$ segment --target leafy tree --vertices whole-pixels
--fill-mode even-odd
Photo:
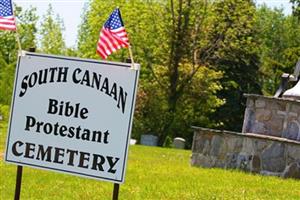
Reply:
[[[86,49],[90,47],[88,47],[89,41],[88,37],[92,36],[91,35],[90,31],[91,31],[90,25],[88,23],[89,8],[89,4],[85,2],[84,6],[83,11],[81,15],[81,19],[82,18],[80,26],[79,25],[77,44],[78,52],[80,57],[90,57],[87,55],[85,55],[86,51]]]
[[[300,0],[290,0],[290,2],[294,5],[292,6],[293,10],[293,15],[298,17],[299,21],[300,19]]]
[[[38,20],[38,16],[36,14],[36,8],[31,7],[27,10],[22,11],[21,7],[17,7],[17,13],[21,13],[19,14],[17,14],[19,23],[18,26],[18,31],[20,35],[20,40],[22,47],[22,49],[27,50],[30,48],[35,47],[36,47],[36,39],[37,29],[36,25]]]
[[[215,93],[221,89],[220,83],[218,81],[223,74],[203,66],[199,70],[192,81],[187,87],[182,97],[178,103],[173,125],[172,126],[173,135],[165,135],[163,129],[165,126],[168,108],[168,97],[157,81],[153,81],[145,83],[146,79],[141,79],[139,89],[137,100],[133,134],[134,138],[139,138],[140,133],[149,133],[158,135],[160,138],[165,137],[164,139],[182,136],[188,140],[188,145],[191,144],[192,138],[192,134],[190,128],[191,125],[210,127],[214,126],[215,122],[208,116],[214,112],[217,107],[223,104],[222,100],[216,97]],[[192,65],[185,64],[185,66],[180,68],[181,72],[182,73],[187,75],[191,69]],[[162,69],[165,71],[156,71],[156,74],[163,79],[168,80],[166,74],[168,70]]]
[[[42,36],[41,41],[41,51],[45,53],[54,54],[60,55],[65,54],[66,49],[65,42],[63,38],[63,35],[64,27],[62,19],[57,15],[55,19],[54,20],[53,14],[54,16],[53,10],[51,5],[50,3],[46,14],[46,15],[43,16],[43,18],[40,31],[40,35]]]
[[[0,44],[1,46],[0,51],[0,55],[3,60],[7,63],[11,63],[16,61],[18,48],[16,42],[16,40],[15,33],[10,31],[0,31]]]
[[[196,105],[203,106],[203,110],[207,110],[202,115],[202,119],[208,119],[207,114],[211,112],[223,102],[215,96],[215,92],[220,89],[219,85],[217,81],[221,75],[213,70],[205,68],[205,58],[207,54],[196,55],[202,48],[201,36],[203,36],[208,25],[206,21],[208,3],[199,0],[175,1],[143,1],[139,0],[106,2],[101,0],[92,1],[81,26],[78,43],[79,53],[84,57],[99,58],[95,53],[96,43],[98,39],[99,30],[113,9],[119,5],[122,12],[123,18],[129,35],[136,61],[142,64],[142,68],[138,98],[136,119],[134,125],[134,132],[138,134],[148,132],[154,133],[160,136],[160,143],[161,145],[168,136],[173,137],[183,133],[183,129],[187,130],[191,124],[184,116],[179,114],[184,113],[182,109],[186,107],[186,113],[189,113],[189,119],[201,114],[195,110]],[[216,104],[211,104],[206,101],[197,101],[191,94],[190,88],[194,88],[194,92],[201,89],[197,94],[206,94],[203,98],[215,100]],[[126,50],[123,50],[113,55],[109,59],[116,60],[123,60],[128,57]],[[217,85],[214,89],[202,87],[208,83]],[[212,79],[199,80],[205,78],[200,74],[205,72]],[[190,136],[190,132],[188,132],[185,136]]]
[[[254,3],[250,0],[223,0],[219,1],[215,1],[213,5],[213,13],[215,14],[211,31],[209,33],[211,43],[218,40],[217,47],[210,59],[210,64],[224,73],[224,75],[221,82],[224,89],[218,93],[219,98],[224,98],[226,103],[218,109],[214,117],[223,124],[223,128],[238,131],[240,131],[243,121],[244,106],[245,100],[243,97],[243,93],[261,93],[261,88],[259,84],[259,75],[258,71],[260,62],[259,57],[259,44],[257,38],[255,13],[256,9]]]
[[[299,45],[300,47],[300,27],[297,19],[293,16],[284,16],[282,9],[272,9],[265,6],[261,6],[257,11],[257,23],[258,37],[261,42],[260,55],[261,64],[260,68],[261,74],[261,81],[263,88],[263,93],[267,95],[274,95],[276,90],[280,83],[280,78],[283,73],[293,73],[295,65],[298,60],[300,56]]]

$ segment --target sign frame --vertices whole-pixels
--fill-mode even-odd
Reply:
[[[11,106],[10,116],[8,130],[6,146],[5,159],[6,162],[11,163],[18,165],[27,166],[40,169],[49,170],[57,172],[65,173],[78,176],[96,179],[99,180],[107,181],[120,184],[124,183],[128,157],[128,151],[131,132],[134,112],[138,83],[140,68],[140,64],[134,64],[134,69],[131,68],[133,64],[127,63],[107,62],[94,60],[90,59],[85,59],[70,57],[51,55],[35,53],[27,52],[22,51],[22,55],[19,55],[15,74],[15,78],[14,87]],[[26,162],[27,163],[9,159],[8,155],[10,144],[10,140],[12,132],[12,123],[14,119],[13,115],[16,111],[14,110],[15,106],[16,97],[19,74],[20,67],[28,67],[26,66],[20,66],[21,60],[25,56],[36,57],[48,59],[55,59],[67,61],[72,61],[89,63],[97,65],[107,65],[120,67],[124,68],[124,67],[128,70],[134,71],[134,83],[132,95],[131,102],[128,102],[131,104],[130,109],[130,114],[128,124],[125,147],[123,158],[121,179],[111,178],[106,177],[102,176],[95,176],[90,174],[71,171],[59,169],[51,167],[43,166],[30,163]]]

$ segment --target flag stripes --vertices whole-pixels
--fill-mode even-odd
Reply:
[[[0,29],[3,30],[14,30],[12,31],[16,30],[15,18],[13,17],[0,17]]]
[[[117,9],[113,11],[113,12],[110,16],[101,30],[99,35],[99,39],[97,45],[97,53],[103,58],[101,59],[105,59],[111,54],[119,49],[128,47],[129,46],[129,42],[127,34],[123,25],[123,24],[119,10],[120,9]]]

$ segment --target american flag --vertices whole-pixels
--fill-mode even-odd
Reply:
[[[97,53],[104,59],[105,59],[111,54],[119,49],[128,47],[129,46],[129,42],[127,34],[125,30],[123,22],[121,16],[120,10],[117,7],[112,13],[102,28],[99,35],[99,39],[97,45]]]
[[[0,0],[0,29],[5,30],[16,30],[16,27],[15,18],[13,14],[12,4],[11,0]]]

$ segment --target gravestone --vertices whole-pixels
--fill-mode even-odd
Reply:
[[[142,135],[141,136],[140,144],[148,146],[157,146],[158,144],[158,137],[154,135],[146,134]]]
[[[174,138],[173,145],[174,148],[179,149],[184,149],[185,145],[185,139],[179,137],[175,137],[177,138]]]
[[[135,145],[137,141],[136,139],[130,139],[130,145]]]

